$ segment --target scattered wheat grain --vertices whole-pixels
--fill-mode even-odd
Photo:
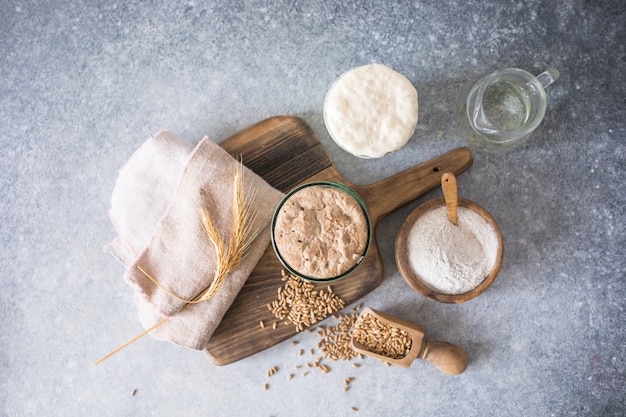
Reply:
[[[277,299],[268,304],[268,308],[278,320],[283,320],[286,325],[294,324],[296,331],[300,332],[325,318],[329,315],[342,309],[345,305],[344,301],[332,292],[332,288],[328,287],[326,292],[322,290],[316,291],[314,285],[290,274],[286,275],[283,269],[280,274],[284,277],[288,277],[283,287],[277,287]]]

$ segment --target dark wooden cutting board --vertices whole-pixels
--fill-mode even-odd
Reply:
[[[355,185],[343,179],[309,126],[300,118],[288,116],[277,116],[262,121],[224,140],[219,144],[233,156],[241,156],[244,164],[277,189],[286,192],[300,183],[321,180],[329,180],[341,182],[352,188],[360,195],[367,205],[372,226],[372,243],[364,261],[356,270],[346,277],[332,284],[333,291],[344,300],[347,306],[357,301],[378,286],[383,278],[383,267],[376,240],[376,226],[382,218],[439,186],[441,175],[445,172],[452,172],[457,175],[468,169],[472,163],[472,156],[468,148],[458,148],[385,179],[370,185]],[[281,280],[282,267],[270,244],[211,338],[205,350],[215,364],[226,365],[268,348],[296,334],[294,326],[281,325],[273,330],[272,323],[277,320],[266,306],[277,297],[277,288],[285,285]],[[263,329],[260,325],[260,320],[267,324]]]

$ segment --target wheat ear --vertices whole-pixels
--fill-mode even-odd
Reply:
[[[239,163],[233,175],[233,188],[232,199],[233,217],[231,231],[227,246],[224,243],[206,210],[202,207],[201,214],[204,228],[216,251],[217,264],[213,280],[210,286],[197,297],[197,301],[204,301],[210,298],[218,291],[226,276],[237,268],[248,252],[251,244],[257,233],[251,229],[257,212],[250,209],[250,201],[244,201],[243,164]]]

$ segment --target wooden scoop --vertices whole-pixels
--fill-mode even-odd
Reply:
[[[447,172],[442,175],[441,180],[441,186],[444,196],[445,201],[447,208],[447,216],[449,221],[458,227],[457,207],[458,203],[458,197],[456,177],[452,172]]]
[[[453,344],[444,341],[432,340],[425,340],[424,335],[423,328],[418,325],[384,313],[368,308],[364,308],[360,314],[355,325],[356,328],[366,315],[370,315],[381,321],[399,329],[408,332],[412,340],[411,348],[407,354],[401,359],[394,359],[372,352],[364,345],[355,340],[354,335],[351,340],[352,347],[356,352],[373,357],[381,361],[386,362],[408,368],[416,358],[423,359],[430,363],[442,372],[451,375],[457,375],[464,372],[468,364],[469,359],[465,351]]]

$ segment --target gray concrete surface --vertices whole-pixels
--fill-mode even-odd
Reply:
[[[216,2],[65,1],[45,2],[4,0],[0,4],[0,416],[315,416],[338,415],[385,416],[622,416],[626,415],[624,203],[626,120],[626,7],[623,1],[449,1],[282,2],[271,0]],[[402,221],[416,205],[441,193],[434,192],[390,216],[378,228],[378,241],[385,264],[385,281],[362,302],[423,325],[428,336],[452,341],[466,349],[472,362],[463,376],[447,377],[421,361],[408,369],[390,368],[367,358],[358,370],[343,362],[331,363],[331,373],[312,372],[304,378],[295,366],[304,362],[289,341],[228,366],[216,367],[203,354],[146,337],[97,367],[93,361],[141,330],[121,266],[102,249],[115,234],[106,214],[117,171],[147,137],[165,127],[196,144],[205,134],[218,141],[261,119],[278,114],[299,115],[309,123],[346,179],[360,184],[374,182],[466,142],[453,116],[454,100],[463,83],[479,74],[504,67],[520,67],[536,74],[555,65],[563,75],[549,90],[547,118],[524,147],[499,156],[475,151],[472,169],[458,178],[460,194],[483,205],[498,221],[505,240],[505,261],[500,275],[488,292],[462,305],[445,305],[426,300],[406,286],[393,263],[393,240]],[[406,75],[420,91],[420,121],[414,137],[401,151],[377,160],[360,160],[339,149],[328,136],[322,120],[323,95],[334,78],[351,67],[373,62],[383,63]],[[306,333],[296,338],[307,349],[316,345],[317,335]],[[348,392],[342,390],[345,377],[356,377]],[[264,373],[274,365],[280,371],[269,380]]]

